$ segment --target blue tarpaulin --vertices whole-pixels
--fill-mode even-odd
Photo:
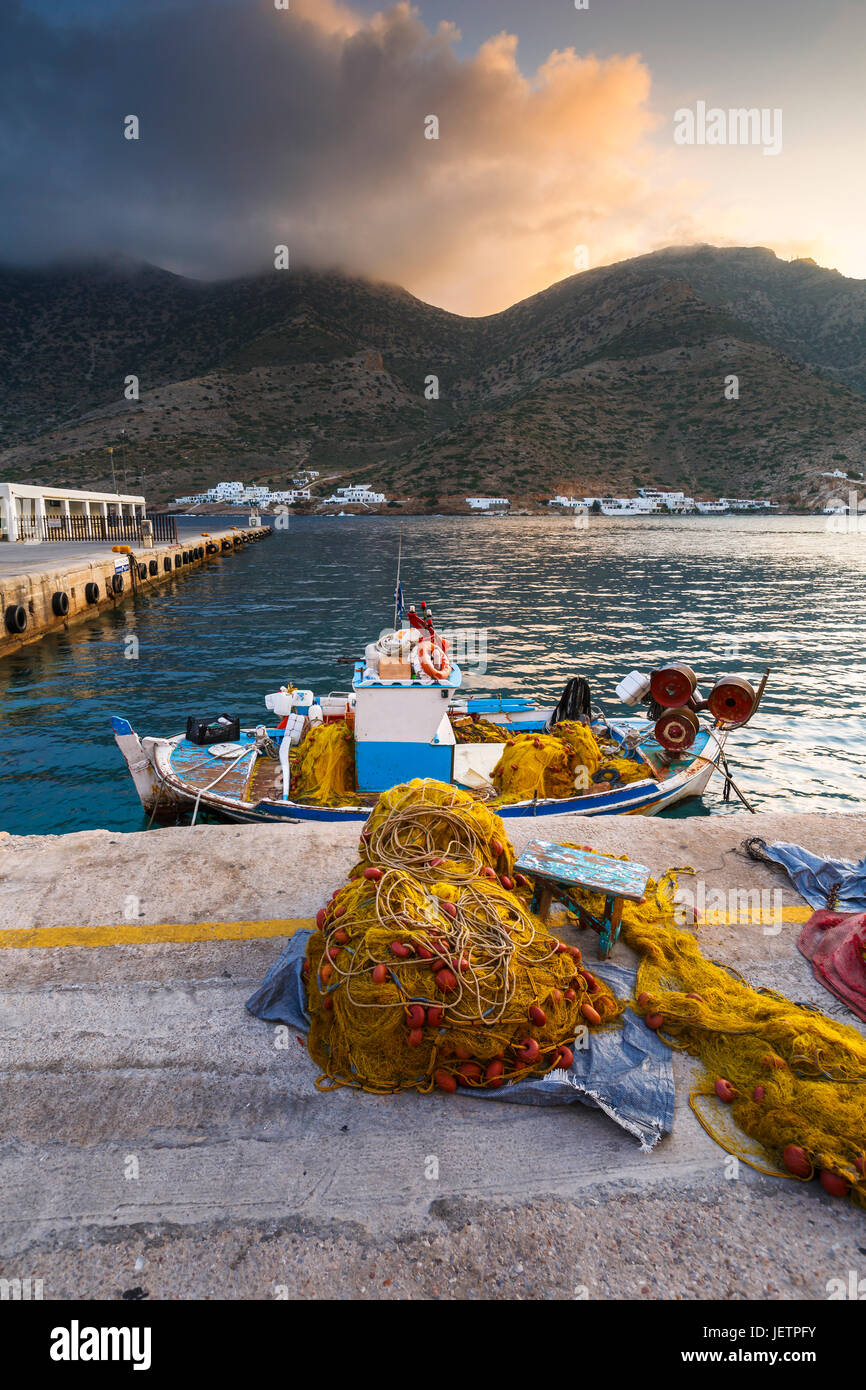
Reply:
[[[784,842],[767,843],[755,838],[744,843],[752,858],[772,860],[787,871],[793,885],[808,904],[815,909],[830,907],[843,913],[858,913],[866,911],[866,858],[857,863],[847,860],[825,859],[800,846]]]
[[[492,1091],[470,1088],[464,1094],[479,1099],[538,1105],[554,1105],[576,1101],[601,1110],[639,1140],[642,1148],[649,1151],[673,1126],[674,1090],[671,1050],[630,1010],[626,1010],[618,1026],[589,1032],[587,1048],[575,1048],[572,1068]],[[310,1022],[306,1007],[306,990],[300,975],[311,931],[299,931],[290,938],[285,949],[269,970],[263,982],[247,1002],[247,1010],[263,1021],[286,1024],[300,1031],[308,1031]],[[635,970],[605,962],[594,962],[591,969],[608,983],[620,998],[632,997]]]

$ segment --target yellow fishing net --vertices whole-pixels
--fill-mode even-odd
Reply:
[[[613,785],[618,783],[627,784],[649,778],[653,775],[647,765],[624,757],[611,758],[605,757],[602,761],[598,769],[599,778]]]
[[[768,989],[755,989],[733,971],[705,959],[693,934],[676,923],[676,872],[671,870],[658,881],[649,880],[643,904],[624,903],[621,936],[641,957],[636,988],[637,1008],[666,1041],[701,1060],[703,1078],[690,1097],[691,1108],[708,1133],[723,1147],[760,1171],[806,1180],[818,1173],[826,1190],[836,1196],[849,1192],[855,1202],[866,1207],[866,1039],[856,1030]],[[590,912],[601,913],[602,897],[579,890],[574,895]]]
[[[347,1085],[383,1093],[409,1088],[495,1087],[570,1064],[573,1039],[617,1016],[622,1007],[608,988],[583,967],[579,950],[556,939],[526,908],[530,884],[513,876],[514,854],[500,819],[461,790],[431,781],[412,781],[381,797],[361,836],[361,860],[318,918],[318,929],[311,938],[305,963],[311,1024],[308,1048],[323,1072],[319,1088]]]
[[[345,720],[330,724],[320,724],[310,729],[291,756],[291,791],[295,798],[325,805],[354,800],[355,788],[355,773],[353,736]]]
[[[566,798],[588,788],[601,760],[599,745],[591,728],[578,722],[565,721],[555,726],[555,732],[550,734],[532,733],[521,734],[508,741],[501,757],[493,771],[492,780],[503,804],[539,798]]]
[[[591,727],[578,721],[561,721],[553,726],[552,734],[562,741],[571,751],[577,764],[585,767],[591,776],[598,769],[602,756],[597,737]]]
[[[502,727],[476,716],[451,716],[451,722],[457,743],[501,742],[505,740],[506,735]]]
[[[555,734],[521,734],[508,741],[492,775],[500,803],[511,803],[536,798],[566,798],[591,788],[593,774],[611,773],[610,781],[627,783],[649,775],[644,765],[622,757],[605,757],[591,728],[578,722],[564,721],[555,726]],[[353,732],[345,720],[311,728],[291,755],[291,792],[295,799],[321,805],[356,804]],[[484,719],[452,718],[456,742],[504,742],[504,730]]]

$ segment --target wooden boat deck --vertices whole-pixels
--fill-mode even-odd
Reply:
[[[233,759],[213,757],[208,751],[208,747],[191,743],[184,739],[174,747],[171,757],[171,766],[175,775],[197,791],[206,789],[224,770],[225,774],[213,789],[214,793],[231,797],[250,803],[282,793],[282,773],[279,761],[264,757],[256,757],[254,761],[250,752],[230,771],[226,771]],[[249,742],[251,750],[253,741],[240,738],[239,743]]]
[[[215,795],[224,795],[252,805],[264,799],[282,799],[282,769],[279,760],[260,756],[253,761],[251,751],[230,771],[226,771],[233,759],[213,757],[206,746],[196,745],[183,738],[173,749],[171,755],[171,769],[193,791],[205,790],[225,770],[225,774],[212,790]],[[378,799],[378,795],[358,793],[347,799],[347,803],[373,807]],[[252,748],[253,740],[242,734],[237,744],[248,744]]]

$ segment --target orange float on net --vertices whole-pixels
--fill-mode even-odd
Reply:
[[[819,1174],[819,1181],[823,1189],[831,1196],[845,1197],[850,1189],[850,1183],[838,1173],[827,1169],[822,1169]]]
[[[515,1054],[520,1060],[531,1064],[537,1060],[540,1053],[540,1048],[537,1040],[531,1037],[528,1037],[522,1040],[521,1046],[515,1048]]]
[[[803,1148],[793,1144],[786,1147],[782,1155],[784,1167],[794,1176],[805,1179],[812,1178],[814,1169],[811,1161]]]

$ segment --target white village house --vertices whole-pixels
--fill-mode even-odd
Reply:
[[[322,500],[328,504],[353,504],[375,505],[382,504],[387,500],[385,494],[373,491],[371,484],[356,484],[338,488],[334,494]]]

